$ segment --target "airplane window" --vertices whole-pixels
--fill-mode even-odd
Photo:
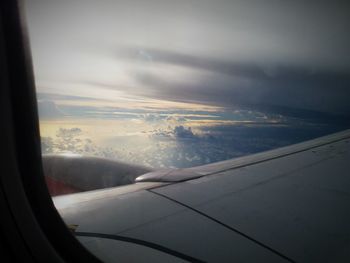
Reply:
[[[126,185],[127,189],[139,189],[144,186],[133,186],[137,177],[149,173],[201,166],[294,144],[349,128],[350,105],[349,100],[350,92],[349,61],[350,46],[348,5],[335,1],[258,1],[190,0],[168,1],[148,0],[86,1],[80,0],[64,1],[26,0],[26,10],[34,67],[44,169],[47,184],[52,196],[56,196]],[[113,241],[103,241],[113,247]]]
[[[216,162],[295,143],[344,129],[347,125],[348,99],[344,92],[350,82],[346,70],[350,64],[347,57],[349,42],[346,24],[348,18],[339,6],[334,6],[330,16],[328,6],[298,3],[246,3],[242,1],[103,1],[54,1],[27,0],[27,14],[35,73],[40,122],[42,152],[47,160],[45,170],[55,178],[59,163],[82,156],[100,157],[119,162],[130,169],[130,178],[123,183],[133,181],[133,177],[154,169],[191,167]],[[65,193],[89,188],[79,185],[68,185]],[[105,177],[105,185],[110,186],[115,183],[110,175]],[[60,183],[51,180],[51,185]]]

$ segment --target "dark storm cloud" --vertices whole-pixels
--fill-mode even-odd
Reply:
[[[346,72],[329,71],[321,70],[315,71],[301,67],[281,66],[265,69],[253,64],[244,64],[210,59],[171,52],[153,50],[148,52],[153,59],[153,63],[164,63],[172,65],[178,65],[208,72],[194,77],[189,81],[170,81],[159,74],[144,71],[135,73],[135,79],[148,87],[144,95],[148,94],[163,99],[173,99],[188,102],[203,102],[225,107],[262,105],[267,106],[281,106],[329,112],[350,113],[350,106],[348,102],[350,95],[350,75]]]
[[[120,48],[117,53],[117,58],[122,57],[140,62],[164,63],[167,64],[187,67],[202,70],[210,71],[224,74],[233,75],[237,75],[250,76],[256,78],[266,78],[268,75],[268,73],[263,71],[261,68],[255,65],[249,64],[231,62],[223,60],[210,58],[202,56],[198,56],[167,50],[161,49],[143,48],[145,49],[128,47],[129,48]]]
[[[288,61],[278,63],[266,64],[258,62],[243,62],[233,58],[228,57],[219,59],[208,56],[202,55],[201,56],[164,49],[146,48],[128,47],[126,48],[119,48],[117,52],[117,58],[123,57],[140,62],[162,63],[192,68],[199,70],[203,70],[235,76],[236,75],[256,79],[263,79],[280,78],[287,81],[296,77],[310,76],[329,77],[341,77],[350,72],[350,67],[345,69],[340,70],[336,68],[327,70],[320,68],[300,65],[298,66],[294,65]]]

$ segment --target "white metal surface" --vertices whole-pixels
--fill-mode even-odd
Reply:
[[[78,202],[60,209],[60,212],[67,225],[77,225],[76,232],[105,234],[112,235],[119,235],[142,240],[163,246],[206,262],[231,262],[235,261],[240,262],[244,260],[252,261],[258,258],[264,259],[267,262],[285,262],[282,258],[236,233],[231,231],[207,218],[200,215],[185,207],[147,191],[141,189],[141,191],[108,197],[95,200]]]
[[[205,166],[176,171],[184,182],[168,183],[145,183],[111,189],[64,196],[54,199],[56,205],[67,224],[78,224],[77,232],[119,235],[154,243],[207,262],[283,262],[287,261],[304,262],[346,262],[350,257],[350,130],[304,143],[238,159]],[[157,175],[161,181],[172,181],[162,178],[172,175],[161,170]],[[97,249],[94,242],[90,242],[91,250]],[[194,179],[189,175],[193,172],[197,173]]]
[[[336,262],[345,256],[350,260],[350,143],[348,138],[340,141],[283,157],[223,172],[213,175],[189,181],[170,185],[153,190],[158,193],[190,207],[242,232],[276,250],[297,262]]]

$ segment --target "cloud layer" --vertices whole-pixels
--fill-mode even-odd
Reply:
[[[140,102],[152,99],[190,103],[196,103],[221,107],[241,107],[257,109],[264,107],[283,107],[349,114],[350,110],[347,99],[350,95],[350,58],[350,36],[348,32],[350,5],[348,1],[231,1],[165,1],[151,0],[113,1],[107,0],[98,2],[77,0],[48,2],[41,0],[29,0],[27,6],[28,20],[33,50],[34,67],[39,91],[65,95],[68,101],[78,94],[86,105],[91,100],[110,100],[123,105],[138,107]]]
[[[60,1],[28,0],[26,6],[42,126],[42,152],[69,152],[114,158],[155,167],[188,167],[223,160],[296,142],[348,127],[350,116],[350,36],[348,28],[350,21],[350,1],[336,0],[332,1],[218,0],[177,0],[106,0],[102,1],[82,0],[64,0]]]

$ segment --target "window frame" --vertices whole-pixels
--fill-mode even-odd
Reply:
[[[0,115],[2,121],[0,153],[2,157],[2,166],[0,180],[0,209],[1,213],[0,230],[0,249],[5,259],[29,262],[100,262],[97,258],[85,249],[69,230],[55,208],[45,183],[42,166],[38,114],[31,54],[24,13],[24,3],[20,0],[1,0],[0,5]]]

